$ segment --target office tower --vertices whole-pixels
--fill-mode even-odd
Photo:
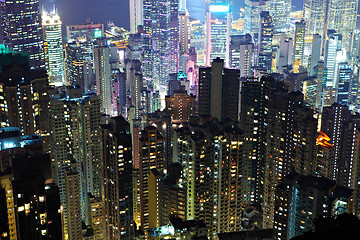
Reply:
[[[253,62],[253,51],[254,45],[252,42],[252,38],[250,34],[245,34],[247,35],[237,35],[231,36],[230,47],[230,62],[229,66],[232,68],[239,69],[240,71],[240,75],[243,76],[251,76],[251,70]]]
[[[154,89],[159,90],[161,85],[165,85],[168,79],[168,75],[171,73],[177,72],[178,56],[178,43],[179,39],[178,32],[178,1],[168,1],[165,3],[158,0],[147,0],[143,2],[143,20],[144,24],[143,29],[143,43],[144,51],[143,72],[145,80],[149,81],[154,88]]]
[[[243,83],[241,89],[241,99],[240,128],[244,130],[244,144],[243,148],[244,154],[243,165],[246,170],[243,174],[243,179],[249,179],[243,182],[243,202],[248,205],[255,204],[259,205],[262,203],[264,196],[264,182],[266,147],[266,133],[269,123],[268,121],[269,101],[272,95],[279,91],[282,92],[287,92],[285,85],[281,82],[277,82],[271,76],[267,77],[262,77],[260,81],[248,81]]]
[[[239,110],[239,102],[240,80],[240,72],[236,69],[230,69],[224,68],[224,60],[217,58],[212,63],[211,67],[203,68],[199,68],[199,85],[198,108],[199,115],[210,115],[220,120],[230,118],[234,120],[238,120]]]
[[[104,25],[101,23],[86,23],[84,24],[68,25],[66,26],[66,30],[67,42],[73,42],[80,38],[86,39],[87,41],[91,41],[104,37]]]
[[[313,160],[315,157],[315,141],[317,126],[317,120],[313,117],[314,113],[312,109],[305,107],[303,102],[304,96],[300,92],[285,93],[273,94],[270,99],[268,110],[267,122],[269,127],[266,132],[266,150],[264,192],[263,217],[263,228],[273,228],[273,218],[275,199],[275,189],[279,182],[279,180],[289,174],[292,170],[307,175],[311,174],[313,170]]]
[[[0,45],[0,84],[1,88],[0,93],[4,107],[1,108],[1,127],[5,127],[9,126],[14,127],[19,127],[22,135],[28,135],[37,134],[43,137],[45,142],[43,147],[46,153],[49,149],[50,134],[49,113],[48,105],[49,101],[49,88],[47,76],[45,70],[30,70],[28,57],[25,54],[11,51],[3,45]]]
[[[322,112],[322,107],[324,106],[325,98],[325,92],[327,76],[327,69],[323,61],[319,61],[317,65],[314,68],[314,76],[316,76],[318,85],[317,89],[317,93],[315,105],[315,108]],[[320,87],[321,84],[321,89]]]
[[[112,97],[111,99],[112,91],[112,86],[111,88],[112,79],[110,65],[110,48],[104,40],[98,40],[94,48],[94,66],[96,82],[96,90],[101,102],[101,112],[107,115],[111,115],[112,113],[111,108],[112,110]]]
[[[304,0],[303,5],[303,19],[305,19],[306,23],[306,31],[305,35],[308,36],[316,34],[319,34],[322,38],[323,42],[322,43],[322,48],[324,48],[325,41],[326,35],[326,30],[329,29],[326,25],[327,23],[327,17],[329,4],[329,0]],[[323,56],[323,50],[322,51],[321,50]]]
[[[51,182],[51,160],[48,154],[34,154],[19,146],[10,147],[6,149],[3,147],[8,143],[14,143],[14,135],[9,139],[9,134],[15,134],[20,138],[19,128],[2,128],[0,136],[2,144],[2,158],[7,152],[6,157],[12,159],[7,169],[0,169],[0,202],[1,236],[5,239],[62,239],[61,220],[61,208],[59,200],[59,193],[56,185]]]
[[[294,66],[294,72],[297,73],[300,66],[303,66],[304,49],[305,39],[305,33],[306,25],[304,20],[299,21],[301,22],[296,22],[295,25],[295,35],[294,50],[293,54],[294,58],[293,60]]]
[[[80,39],[74,42],[67,43],[65,47],[65,61],[66,79],[66,83],[72,85],[79,85],[83,90],[83,92],[93,91],[95,87],[95,78],[93,64],[94,59],[93,44],[83,39]]]
[[[185,185],[187,193],[186,212],[186,219],[192,220],[199,219],[205,223],[211,237],[215,233],[237,231],[241,229],[242,189],[242,184],[245,180],[242,176],[242,163],[243,137],[242,132],[234,121],[226,121],[221,123],[217,120],[213,119],[203,124],[187,124],[175,131],[174,138],[178,140],[174,142],[174,157],[183,167],[183,184]]]
[[[140,202],[137,204],[141,204],[140,205],[141,229],[149,229],[150,220],[149,217],[150,206],[149,205],[149,175],[151,169],[156,168],[161,173],[164,169],[164,138],[155,127],[151,126],[147,126],[140,134],[140,149],[139,170],[139,174],[140,184],[139,188],[140,196]]]
[[[310,77],[305,78],[303,82],[303,87],[302,92],[304,95],[304,99],[307,104],[313,109],[315,109],[316,101],[319,96],[319,94],[321,94],[322,93],[317,91],[321,89],[322,89],[322,83],[320,83],[317,81],[317,77],[313,76],[308,76]]]
[[[129,1],[130,20],[130,33],[132,34],[136,34],[138,31],[138,27],[139,25],[143,25],[143,1],[139,0],[133,0]]]
[[[210,2],[206,14],[206,35],[205,33],[206,41],[206,66],[210,66],[211,63],[214,59],[219,58],[223,59],[225,63],[225,67],[229,67],[229,50],[230,36],[229,38],[231,20],[230,9],[229,5],[221,5],[214,3]]]
[[[310,76],[313,76],[314,74],[314,69],[317,65],[320,60],[321,48],[321,36],[318,34],[314,34],[316,35],[312,35],[312,45],[310,61],[309,66],[309,70]]]
[[[360,54],[360,29],[354,29],[354,31],[352,33],[352,37],[350,53],[351,60],[355,62],[355,61],[359,61],[358,58],[358,57]]]
[[[328,10],[327,17],[328,18],[327,23],[327,29],[333,29],[343,36],[343,46],[346,50],[346,52],[350,52],[351,44],[351,40],[352,34],[356,27],[358,7],[358,1],[354,0],[329,0]]]
[[[53,12],[49,12],[43,11],[42,16],[42,23],[44,38],[45,65],[49,77],[50,85],[62,85],[65,83],[64,56],[63,52],[62,29],[62,23],[59,16],[55,9]]]
[[[276,206],[274,214],[275,215],[274,228],[274,239],[284,240],[299,236],[306,232],[314,229],[313,221],[317,218],[335,216],[344,213],[349,213],[348,208],[352,203],[351,197],[353,190],[348,188],[338,186],[334,181],[325,178],[310,176],[306,176],[299,174],[293,172],[284,178],[276,188],[275,206]]]
[[[274,24],[274,31],[277,32],[285,32],[289,31],[290,27],[290,20],[291,4],[291,0],[271,0],[270,3],[270,15],[272,16]]]
[[[151,98],[151,112],[153,112],[160,111],[161,109],[161,101],[160,92],[158,91],[156,91],[152,93]]]
[[[258,64],[260,68],[269,73],[271,72],[272,62],[272,49],[273,31],[274,31],[272,18],[267,11],[263,11],[260,15],[260,30],[259,34],[258,51]]]
[[[35,69],[44,68],[43,36],[41,24],[41,17],[39,7],[39,0],[25,0],[19,1],[9,0],[5,0],[5,6],[4,11],[0,14],[5,16],[2,22],[2,29],[4,36],[4,43],[10,47],[13,51],[17,51],[27,53],[29,57],[31,69]]]
[[[326,43],[325,54],[325,62],[327,70],[327,78],[326,87],[330,87],[337,88],[338,86],[338,80],[337,78],[338,74],[338,64],[337,62],[338,58],[338,54],[340,53],[342,45],[342,35],[338,34],[334,31],[329,29],[328,34],[328,38]]]
[[[293,39],[288,37],[284,37],[280,39],[280,50],[279,59],[277,65],[280,69],[284,66],[292,65],[293,46]]]
[[[257,34],[259,33],[260,19],[260,13],[263,11],[269,11],[270,9],[270,1],[266,0],[263,1],[259,0],[246,0],[245,3],[245,10],[244,29],[244,33],[248,33],[251,34],[255,41],[257,41]]]
[[[346,62],[344,62],[338,64],[338,83],[337,102],[340,104],[350,106],[351,89],[352,81],[352,69],[351,65]]]
[[[189,22],[189,14],[187,10],[183,11],[180,11],[179,14],[179,56],[183,56],[181,55],[186,54],[189,52],[190,42],[190,34],[189,29],[190,31]]]
[[[188,121],[190,117],[195,115],[195,105],[196,97],[192,95],[188,95],[186,90],[176,90],[178,91],[174,91],[174,95],[172,96],[166,96],[165,99],[166,104],[166,108],[169,109],[172,115],[172,122],[184,122]]]
[[[133,222],[133,190],[132,173],[133,169],[132,150],[132,143],[130,131],[130,125],[123,117],[119,116],[110,119],[109,123],[101,126],[101,155],[102,173],[103,177],[102,184],[103,193],[102,198],[104,210],[104,235],[106,239],[117,239],[120,237],[131,237],[131,229]]]

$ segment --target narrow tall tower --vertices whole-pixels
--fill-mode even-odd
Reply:
[[[42,24],[44,36],[44,41],[45,63],[46,69],[50,79],[50,84],[55,85],[62,85],[65,83],[64,74],[64,61],[62,31],[62,23],[60,18],[55,9],[54,11],[50,12],[42,11]]]

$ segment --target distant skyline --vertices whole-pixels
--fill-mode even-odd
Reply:
[[[54,3],[56,7],[64,25],[85,23],[86,19],[89,18],[93,22],[101,22],[105,24],[109,21],[113,21],[117,25],[129,30],[129,0],[101,0],[103,1],[95,0],[40,0],[40,5],[44,5],[51,8]],[[190,16],[196,19],[204,20],[204,10],[205,0],[187,0],[187,8],[190,14]],[[234,9],[239,9],[244,4],[244,0],[235,1]],[[293,2],[295,9],[302,9],[302,0]]]

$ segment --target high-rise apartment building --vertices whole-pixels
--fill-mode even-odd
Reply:
[[[243,76],[251,76],[251,70],[253,63],[254,44],[252,42],[252,38],[250,34],[245,34],[247,35],[237,35],[231,36],[230,49],[230,62],[229,64],[230,68],[240,69],[240,75]]]
[[[271,96],[277,92],[287,92],[284,83],[276,81],[275,79],[270,76],[262,77],[260,81],[248,81],[243,83],[241,89],[241,103],[240,124],[240,128],[244,130],[243,163],[244,168],[243,177],[244,181],[242,197],[244,203],[249,205],[254,204],[258,206],[262,204],[264,196],[265,163],[266,159],[266,135],[269,124],[268,111],[269,113],[269,103]]]
[[[133,172],[132,145],[132,139],[130,131],[130,125],[123,117],[119,116],[110,119],[109,123],[101,126],[101,148],[102,182],[102,202],[104,209],[104,229],[103,234],[106,239],[117,239],[120,237],[126,237],[131,239],[133,223],[133,185],[132,176]]]
[[[291,238],[302,235],[306,232],[314,229],[313,221],[317,218],[335,216],[344,213],[351,213],[352,195],[353,190],[348,188],[343,187],[336,185],[335,181],[320,177],[306,176],[299,174],[293,172],[281,180],[280,184],[276,187],[275,204],[275,209],[274,214],[275,218],[274,223],[274,239],[281,240],[291,239]]]
[[[230,118],[234,120],[238,120],[239,108],[240,77],[240,71],[236,69],[230,69],[224,68],[224,60],[217,58],[212,63],[211,67],[203,68],[199,68],[199,82],[198,111],[199,115],[210,115],[220,120]]]
[[[7,157],[11,158],[10,168],[5,170],[4,172],[0,171],[0,203],[1,234],[4,239],[54,239],[58,240],[63,239],[62,233],[61,210],[57,186],[51,183],[51,160],[48,154],[35,154],[31,156],[27,150],[20,147],[11,149],[7,148]],[[3,130],[1,136],[10,133]],[[2,140],[8,141],[11,139],[3,139]]]
[[[294,170],[299,173],[310,175],[313,171],[313,160],[315,157],[315,141],[317,126],[317,120],[313,117],[314,113],[312,109],[305,107],[303,102],[304,96],[299,92],[288,93],[284,92],[283,93],[273,94],[270,98],[267,117],[269,127],[266,132],[266,152],[265,171],[264,192],[263,215],[263,228],[272,228],[275,203],[275,189],[278,184],[280,179],[284,177]]]
[[[179,128],[175,133],[174,150],[174,159],[176,159],[183,165],[183,184],[187,190],[186,213],[186,219],[192,220],[198,219],[204,222],[208,228],[210,236],[217,232],[227,232],[238,231],[241,229],[242,187],[242,182],[246,180],[242,178],[242,170],[241,166],[243,137],[241,130],[233,121],[229,121],[221,123],[213,119],[206,123],[186,124],[183,128]]]
[[[30,70],[28,57],[25,54],[11,51],[3,45],[0,45],[0,94],[2,98],[1,102],[4,106],[0,109],[1,119],[0,127],[19,127],[21,134],[24,135],[38,134],[43,137],[45,142],[44,145],[45,152],[48,152],[50,137],[49,110],[48,106],[49,102],[49,86],[47,76],[45,70]]]
[[[294,66],[293,68],[295,73],[297,73],[300,66],[303,66],[304,50],[305,40],[305,36],[306,24],[304,20],[295,23],[295,38],[293,56],[293,60]]]
[[[180,11],[179,14],[179,55],[187,54],[189,52],[190,42],[190,34],[189,29],[190,31],[189,18],[189,14],[187,10],[183,11]]]
[[[258,64],[261,69],[269,73],[271,72],[272,62],[272,44],[274,28],[273,27],[273,20],[268,11],[263,11],[260,15],[260,26],[258,46]]]
[[[9,46],[12,50],[27,53],[30,61],[30,67],[33,69],[45,68],[44,61],[43,36],[41,24],[41,15],[39,7],[39,0],[23,0],[19,1],[11,0],[5,0],[5,6],[1,15],[5,16],[2,22],[2,30],[4,34],[4,43]]]
[[[70,165],[73,160],[77,163],[77,169],[72,170],[78,172],[79,176],[79,187],[81,202],[80,208],[81,212],[81,217],[85,223],[89,223],[87,202],[88,192],[97,197],[101,196],[100,156],[99,128],[100,119],[100,103],[98,97],[94,94],[82,95],[82,89],[71,86],[66,88],[67,94],[63,94],[56,98],[51,99],[50,105],[51,109],[52,139],[55,144],[52,146],[51,155],[53,160],[54,176],[55,181],[59,185],[61,202],[64,207],[64,216],[67,217],[66,182],[65,183],[66,170]]]
[[[186,90],[178,90],[176,91],[175,91],[173,96],[166,96],[165,100],[166,104],[166,108],[170,110],[172,114],[172,122],[183,122],[188,121],[190,117],[195,115],[195,105],[196,97],[192,95],[188,95]]]
[[[277,32],[285,32],[289,31],[290,27],[290,20],[291,4],[291,0],[271,0],[270,3],[270,15],[272,16],[274,24],[274,31]]]
[[[64,221],[65,227],[64,235],[65,239],[71,239],[78,240],[82,239],[82,229],[81,206],[80,177],[80,173],[77,171],[78,167],[76,162],[71,162],[69,166],[65,168],[65,179],[66,197],[66,208],[67,214]]]
[[[49,78],[50,84],[59,86],[65,84],[65,69],[63,48],[62,33],[62,23],[60,18],[55,9],[53,12],[49,12],[43,11],[42,16],[42,23],[44,38],[45,65]]]
[[[210,66],[211,63],[214,59],[219,58],[224,59],[225,67],[229,67],[229,59],[230,29],[231,19],[230,8],[226,0],[220,4],[214,3],[210,1],[206,15],[206,35],[205,33],[206,41],[206,66]]]
[[[164,138],[154,126],[147,126],[140,134],[140,147],[139,170],[139,176],[140,184],[139,188],[140,192],[140,202],[136,204],[140,204],[141,229],[149,230],[149,225],[151,220],[149,216],[149,193],[149,175],[151,169],[155,168],[160,172],[163,172],[165,163],[164,158]]]

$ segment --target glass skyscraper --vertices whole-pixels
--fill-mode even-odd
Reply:
[[[39,0],[5,0],[5,8],[3,8],[1,15],[5,16],[2,24],[2,28],[4,36],[4,42],[13,50],[23,52],[29,54],[30,64],[31,68],[36,69],[45,67],[44,61],[43,42],[43,37],[41,23],[41,18],[39,8]]]

